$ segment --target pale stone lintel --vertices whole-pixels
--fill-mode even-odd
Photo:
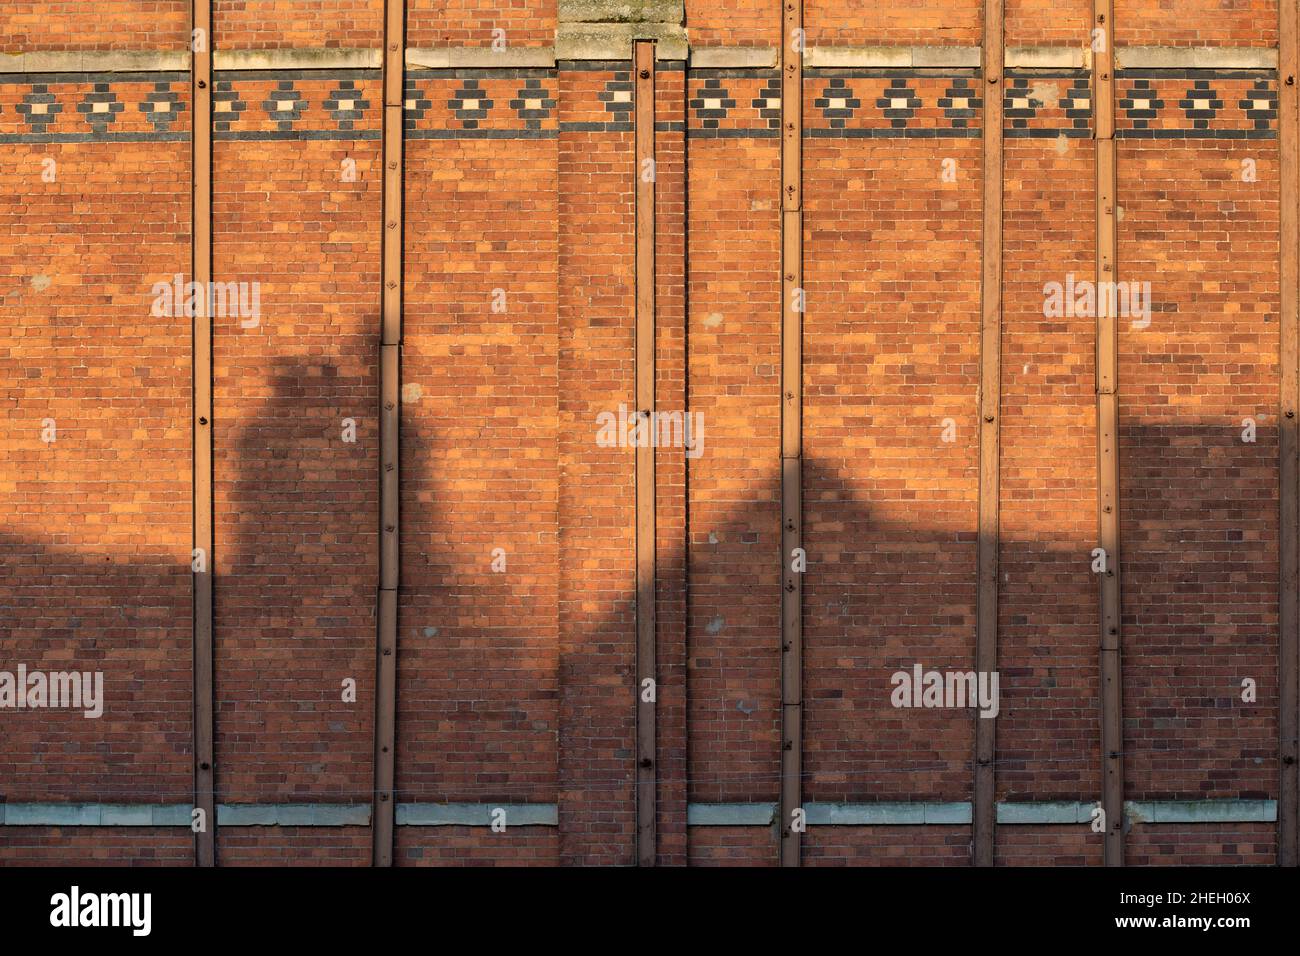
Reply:
[[[888,802],[861,804],[818,803],[812,802],[804,805],[808,825],[890,825],[969,824],[971,820],[971,808],[968,802]]]
[[[825,47],[809,46],[804,55],[804,66],[812,68],[846,68],[859,67],[882,68],[968,67],[978,67],[980,63],[980,48],[956,46],[880,46],[858,47]]]
[[[506,827],[519,826],[558,826],[558,808],[556,804],[492,804],[473,803],[433,804],[410,803],[397,805],[395,821],[399,826],[491,826],[498,818]],[[499,809],[504,814],[495,814]]]
[[[996,805],[996,819],[998,824],[1009,825],[1061,824],[1074,824],[1091,822],[1092,812],[1098,803],[1066,801],[1042,801],[1040,802],[1003,802]]]
[[[776,68],[778,64],[778,50],[774,47],[696,47],[691,50],[691,68]]]
[[[411,69],[500,68],[552,68],[556,64],[555,47],[511,47],[498,51],[488,47],[473,47],[430,49],[407,48],[405,55],[406,66]]]
[[[1082,47],[1034,47],[1012,46],[1005,50],[1005,65],[1007,69],[1080,69],[1084,67],[1084,53]]]
[[[185,804],[48,803],[0,802],[0,826],[25,827],[189,827],[193,808]],[[963,825],[971,823],[971,804],[961,802],[809,803],[804,805],[808,825]],[[1273,800],[1221,800],[1187,801],[1126,801],[1125,814],[1132,822],[1153,825],[1167,824],[1272,823],[1277,821],[1277,802]],[[555,804],[467,803],[440,804],[404,803],[396,807],[396,824],[408,826],[491,826],[495,810],[505,810],[505,826],[558,826],[558,809]],[[216,808],[219,826],[367,826],[371,820],[370,804],[287,804],[221,804]],[[997,822],[1002,825],[1089,824],[1096,802],[1031,801],[998,803]],[[774,803],[690,803],[687,810],[689,826],[770,826],[777,813]]]
[[[726,803],[708,804],[694,803],[688,805],[687,820],[689,826],[768,826],[774,822],[776,814],[776,805],[772,803]]]
[[[368,826],[371,821],[371,806],[367,804],[248,804],[218,805],[216,811],[218,826]]]
[[[295,49],[251,50],[215,50],[212,58],[214,70],[324,69],[379,69],[382,65],[382,50],[378,48],[345,49],[341,48],[301,48]]]
[[[860,825],[969,825],[972,821],[972,804],[965,802],[810,803],[804,805],[807,825]],[[1126,802],[1125,813],[1133,822],[1153,824],[1205,824],[1243,822],[1276,822],[1277,802],[1269,800],[1207,800],[1203,801],[1170,801]],[[1032,801],[1028,802],[1000,802],[995,809],[999,825],[1069,825],[1090,823],[1096,802],[1066,801]],[[774,804],[722,803],[718,804],[692,803],[688,807],[688,824],[692,826],[767,826],[773,822],[776,811]]]
[[[637,39],[656,39],[656,60],[684,61],[688,58],[689,46],[686,31],[678,24],[665,22],[647,23],[560,23],[557,29],[555,55],[557,60],[626,60],[631,58],[633,41]]]
[[[1125,803],[1125,813],[1134,822],[1153,824],[1185,824],[1251,822],[1277,822],[1277,802],[1272,800],[1228,800],[1177,801],[1134,801]]]
[[[551,68],[558,60],[624,60],[630,58],[633,39],[656,39],[659,60],[686,60],[689,49],[687,33],[677,22],[588,22],[560,23],[554,47],[509,47],[498,52],[487,46],[406,50],[406,64],[411,69],[496,68]],[[49,51],[28,53],[0,53],[0,73],[187,72],[190,67],[188,51]],[[872,46],[868,47],[808,47],[803,63],[812,68],[968,68],[980,66],[979,46]],[[1278,60],[1276,48],[1188,47],[1141,47],[1118,47],[1117,60],[1120,69],[1276,69]],[[382,49],[301,48],[266,50],[216,50],[213,55],[214,70],[335,69],[379,69],[382,65]],[[1011,47],[1006,48],[1007,69],[1090,69],[1090,52],[1080,46]],[[779,58],[775,47],[703,47],[690,52],[692,65],[703,68],[775,68]]]
[[[1125,47],[1116,47],[1117,68],[1144,68],[1257,69],[1277,69],[1278,55],[1276,48],[1216,47],[1157,47],[1145,46]]]
[[[684,16],[684,0],[558,0],[558,22],[565,23],[636,23],[652,22],[681,24]]]
[[[0,803],[0,826],[51,826],[55,827],[76,826],[104,827],[163,826],[189,826],[191,817],[191,809],[189,805],[76,803]]]
[[[188,72],[190,68],[189,51],[168,52],[152,51],[46,51],[23,53],[0,53],[0,73],[157,72]]]

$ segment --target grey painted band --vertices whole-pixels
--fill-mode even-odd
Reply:
[[[190,825],[191,806],[183,804],[42,803],[0,803],[0,826],[174,827]],[[814,826],[937,825],[965,825],[971,823],[971,808],[968,802],[809,803],[804,805],[807,823]],[[396,807],[396,824],[408,826],[491,826],[495,809],[505,810],[505,826],[558,826],[558,807],[549,803],[403,803]],[[1135,823],[1160,824],[1269,823],[1277,821],[1277,803],[1273,800],[1208,800],[1200,801],[1128,801],[1124,813]],[[369,826],[371,809],[369,804],[288,803],[284,804],[218,804],[218,826]],[[1046,801],[1042,802],[1000,802],[997,806],[997,822],[1004,825],[1088,824],[1096,802]],[[770,826],[775,820],[775,803],[693,803],[688,806],[688,826]]]

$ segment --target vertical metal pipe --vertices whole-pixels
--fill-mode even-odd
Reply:
[[[1096,368],[1099,529],[1099,546],[1104,552],[1104,568],[1100,572],[1100,649],[1103,777],[1103,807],[1105,814],[1104,862],[1108,866],[1124,865],[1123,758],[1121,667],[1119,482],[1119,455],[1117,373],[1118,333],[1116,317],[1102,306],[1108,298],[1099,294],[1096,330]],[[1098,287],[1117,281],[1116,168],[1114,129],[1114,57],[1113,0],[1094,0],[1092,43],[1096,162],[1097,241],[1096,268]]]
[[[1300,438],[1297,431],[1297,417],[1300,413],[1300,337],[1297,322],[1297,305],[1300,298],[1300,266],[1297,262],[1300,190],[1300,167],[1297,163],[1297,149],[1300,142],[1300,115],[1297,111],[1297,31],[1298,25],[1297,0],[1281,0],[1279,10],[1280,280],[1280,364],[1279,465],[1280,496],[1279,535],[1280,553],[1279,634],[1279,760],[1278,865],[1297,865],[1298,797],[1297,733],[1300,726],[1300,658],[1297,647],[1300,618]]]
[[[655,601],[656,597],[655,448],[651,440],[637,445],[635,456],[636,689],[636,836],[638,865],[654,866],[657,859],[656,799],[657,793],[656,709],[657,686]],[[635,99],[635,394],[636,410],[649,437],[655,428],[655,178],[655,43],[646,39],[634,41]]]
[[[782,730],[780,792],[780,865],[800,866],[802,835],[802,573],[794,570],[795,553],[802,548],[801,484],[801,386],[803,290],[802,285],[802,52],[804,48],[802,0],[783,0],[781,59],[782,91],[782,252],[781,397],[782,568],[781,659]]]
[[[1000,343],[1002,311],[1003,126],[1004,52],[1004,0],[985,0],[983,46],[983,187],[981,349],[979,396],[979,455],[976,667],[978,673],[991,673],[997,670],[999,519],[1000,407]],[[993,866],[995,823],[995,719],[976,716],[973,827],[973,861],[976,866]]]
[[[403,132],[404,40],[405,0],[387,0],[385,10],[383,73],[384,100],[382,165],[383,175],[380,360],[380,476],[379,578],[376,653],[376,705],[374,750],[373,839],[373,866],[392,866],[395,810],[395,728],[398,589],[400,577],[400,458],[400,384],[403,271]]]
[[[195,863],[202,867],[215,866],[215,789],[213,653],[213,549],[212,328],[206,291],[192,325],[193,550],[193,727],[195,808],[202,811],[202,828],[195,832]],[[191,92],[193,107],[192,155],[192,279],[201,290],[208,290],[211,279],[212,198],[211,181],[211,0],[194,0],[192,7],[191,57]]]

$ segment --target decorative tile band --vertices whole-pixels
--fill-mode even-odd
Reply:
[[[627,63],[570,71],[530,67],[412,71],[406,80],[405,125],[408,139],[551,139],[562,133],[630,133],[633,82]],[[0,142],[17,143],[185,141],[189,136],[188,77],[179,73],[33,74],[0,74]],[[978,136],[982,92],[978,69],[810,69],[803,89],[806,138],[970,138]],[[370,69],[302,70],[230,70],[214,75],[214,138],[218,140],[376,140],[379,136],[379,77]],[[1117,73],[1117,137],[1130,140],[1273,139],[1277,136],[1278,95],[1276,74],[1266,70],[1144,69]],[[687,73],[685,122],[660,122],[662,131],[685,130],[690,138],[771,138],[779,135],[781,82],[772,69],[718,68]],[[1007,138],[1090,138],[1092,103],[1089,75],[1080,69],[1008,71],[1004,105]]]

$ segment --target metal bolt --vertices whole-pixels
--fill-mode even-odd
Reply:
[[[209,423],[206,417],[199,417],[199,424],[205,426]]]
[[[639,74],[640,78],[644,79],[648,79],[650,76],[650,70],[642,69]]]

